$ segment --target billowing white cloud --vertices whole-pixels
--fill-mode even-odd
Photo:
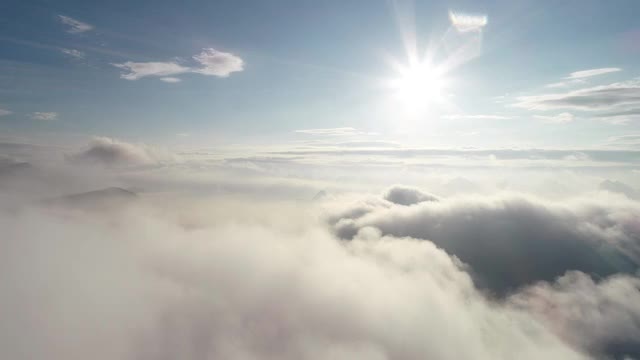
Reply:
[[[56,120],[58,117],[58,113],[54,112],[34,112],[31,114],[31,118],[36,120],[49,121]]]
[[[95,137],[88,145],[85,149],[67,156],[68,160],[79,163],[93,165],[120,166],[132,166],[156,164],[170,160],[175,161],[176,159],[175,155],[163,150],[142,144],[133,144],[106,137]]]
[[[397,185],[388,189],[383,196],[385,200],[386,200],[399,205],[403,205],[407,206],[430,201],[440,201],[437,197],[433,195],[425,193],[418,188],[407,186]]]
[[[566,341],[575,346],[606,358],[627,359],[636,358],[640,353],[640,295],[640,278],[628,275],[617,275],[597,282],[582,272],[570,272],[551,283],[542,282],[527,288],[509,299],[515,306],[539,317],[541,321],[550,324],[550,328]]]
[[[10,359],[24,356],[29,358],[158,359],[328,359],[510,359],[517,353],[519,359],[587,359],[524,311],[492,302],[475,288],[463,265],[429,242],[380,236],[374,231],[364,231],[350,243],[339,242],[311,221],[303,228],[277,224],[305,224],[294,208],[272,204],[266,207],[253,203],[215,201],[215,206],[197,209],[207,212],[209,220],[194,229],[187,221],[196,214],[193,204],[184,208],[173,202],[140,200],[95,214],[88,211],[76,212],[50,208],[0,213],[3,250],[0,254],[0,307],[11,310],[0,324],[0,332],[14,335],[0,338],[0,357]]]
[[[203,51],[199,54],[193,56],[193,59],[203,66],[201,68],[193,69],[193,72],[208,75],[219,77],[227,77],[232,73],[242,71],[244,68],[244,61],[239,57],[233,54],[216,50],[212,48],[203,49]]]
[[[195,73],[209,76],[224,77],[228,77],[231,73],[242,71],[244,67],[244,63],[241,58],[233,54],[220,51],[210,48],[204,48],[200,54],[193,56],[193,60],[198,64],[191,66],[173,61],[165,62],[134,62],[130,61],[123,63],[115,63],[111,65],[127,71],[121,75],[121,78],[129,80],[137,80],[144,77],[161,77],[161,81],[172,83],[180,81],[180,79],[173,76],[188,73]]]
[[[89,24],[72,18],[67,16],[62,15],[58,15],[58,20],[69,27],[67,32],[75,34],[81,33],[92,30],[94,27]]]
[[[368,179],[388,176],[386,169],[376,174],[350,163],[350,175],[338,175],[336,183],[356,177],[347,193],[317,190],[330,185],[318,164],[308,176],[313,185],[298,193],[302,179],[294,165],[277,156],[227,173],[210,175],[207,171],[251,158],[208,158],[204,161],[161,161],[153,147],[99,137],[61,164],[46,161],[42,167],[17,161],[0,161],[0,309],[11,309],[0,324],[0,345],[0,358],[107,359],[327,359],[513,359],[590,359],[640,357],[638,270],[640,261],[640,203],[617,193],[629,190],[618,181],[602,182],[602,189],[559,202],[512,192],[435,196],[413,186],[394,186],[376,196],[362,191]],[[541,156],[562,158],[581,154],[573,151],[522,152],[506,150],[497,157]],[[587,157],[638,156],[634,151],[585,152]],[[407,153],[408,158],[433,154],[449,158],[451,151]],[[554,180],[564,181],[572,176],[570,172],[552,173]],[[286,187],[295,196],[269,198]],[[473,187],[471,180],[448,178],[449,182]],[[287,165],[263,176],[260,172],[275,164]],[[0,143],[0,155],[16,146]],[[91,167],[86,163],[124,166]],[[371,157],[368,149],[353,149]],[[401,171],[402,178],[410,178],[410,171]]]
[[[378,229],[384,235],[418,238],[431,241],[470,266],[479,284],[495,293],[503,294],[539,280],[550,281],[570,270],[577,270],[602,276],[635,271],[640,263],[640,241],[636,219],[640,217],[640,203],[614,198],[600,200],[556,203],[514,194],[506,194],[501,196],[458,198],[422,201],[411,206],[391,206],[380,201],[368,202],[366,206],[360,201],[345,209],[340,209],[327,218],[338,237],[350,239],[363,229],[372,227]],[[402,205],[414,203],[409,200]]]

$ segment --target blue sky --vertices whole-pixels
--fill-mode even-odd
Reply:
[[[386,140],[423,147],[579,147],[634,146],[635,142],[614,143],[639,133],[640,93],[640,25],[634,15],[640,12],[638,1],[432,1],[317,1],[128,1],[9,1],[0,6],[0,118],[0,131],[10,136],[105,136],[163,144],[204,146],[238,142],[271,144],[336,136],[336,132],[303,130],[346,128],[339,136],[371,141]],[[443,87],[434,94],[420,93],[420,108],[408,111],[387,84],[399,76],[392,63],[407,64],[406,34],[412,34],[421,55],[429,43],[439,45],[429,52],[436,66],[465,49],[459,65],[446,71]],[[451,22],[450,13],[487,18],[486,24],[470,32],[462,32]],[[128,64],[137,64],[138,74]]]

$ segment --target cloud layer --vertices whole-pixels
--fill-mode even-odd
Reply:
[[[596,69],[592,69],[573,72],[566,78],[569,79],[579,79],[596,76],[605,74],[609,73],[618,72],[622,70],[623,69],[617,68],[598,68]]]
[[[190,232],[155,210],[132,207],[96,217],[88,213],[73,214],[71,227],[68,216],[49,211],[34,210],[0,217],[4,232],[0,266],[0,306],[13,309],[0,325],[0,332],[13,335],[0,338],[2,358],[131,359],[190,359],[213,358],[238,359],[407,359],[438,358],[510,359],[516,352],[521,359],[585,359],[525,312],[493,304],[476,290],[462,265],[429,242],[378,236],[373,232],[348,243],[340,243],[313,225],[299,232],[262,223],[243,223],[242,216]]]
[[[198,161],[184,153],[180,158],[150,146],[100,137],[76,152],[65,148],[66,163],[42,162],[50,166],[0,159],[0,290],[0,309],[9,309],[0,326],[0,358],[109,359],[402,359],[513,359],[590,359],[640,357],[638,329],[639,310],[640,204],[626,193],[634,188],[619,181],[599,181],[602,188],[559,202],[521,193],[483,191],[485,184],[459,178],[448,181],[483,193],[434,196],[420,187],[395,185],[374,196],[363,188],[373,173],[363,166],[335,179],[338,184],[352,186],[351,191],[317,190],[330,184],[319,169],[306,175],[290,163],[278,158],[249,165],[247,158],[208,158]],[[35,151],[38,147],[21,145],[20,152]],[[573,188],[584,179],[580,178],[564,184]],[[572,178],[566,171],[558,182]],[[0,143],[0,150],[17,149]]]

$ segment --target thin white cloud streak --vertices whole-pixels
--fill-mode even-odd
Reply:
[[[123,70],[128,71],[120,76],[122,79],[131,80],[137,80],[147,76],[166,77],[170,75],[176,75],[186,73],[192,70],[189,68],[173,62],[133,62],[129,61],[121,64],[111,64],[114,66]]]
[[[160,78],[161,81],[169,83],[177,83],[183,81],[179,78],[173,77],[164,77]]]
[[[343,136],[364,135],[372,133],[367,133],[356,129],[352,127],[339,127],[337,128],[326,128],[306,129],[296,130],[293,132],[300,134],[304,134],[322,136]]]
[[[57,120],[59,115],[58,113],[54,112],[34,112],[30,115],[32,119],[44,121],[50,121]]]
[[[0,116],[4,116],[12,114],[12,112],[8,110],[2,109],[0,109]]]
[[[603,118],[626,116],[632,117],[633,116],[640,116],[640,108],[631,108],[633,109],[629,109],[611,112],[606,113],[598,114],[598,117]]]
[[[516,98],[516,102],[513,106],[531,110],[572,109],[587,111],[610,110],[619,109],[620,107],[640,105],[640,81],[635,80],[621,82],[570,91],[563,93],[545,94],[539,95],[523,96]]]
[[[74,58],[80,59],[84,59],[86,55],[84,52],[74,49],[61,48],[60,51],[64,54],[70,56]]]
[[[536,119],[541,120],[548,123],[554,123],[559,124],[568,123],[574,121],[574,115],[570,113],[566,112],[564,112],[559,114],[550,116],[546,115],[534,115],[533,117]]]
[[[545,85],[546,88],[561,88],[573,86],[586,83],[586,80],[582,79],[573,79],[566,81],[553,83]]]
[[[568,76],[563,79],[567,80],[565,81],[558,82],[545,85],[546,88],[564,88],[587,83],[587,78],[622,71],[622,69],[618,68],[597,68],[599,69],[594,69],[578,71],[570,73]]]
[[[566,79],[581,79],[601,75],[616,72],[623,70],[620,68],[596,68],[598,69],[593,69],[578,71],[570,73]]]
[[[443,118],[448,119],[466,119],[473,120],[477,119],[482,120],[482,119],[491,120],[505,120],[513,118],[510,116],[499,115],[485,114],[452,114],[450,115],[444,115]]]
[[[173,76],[188,73],[194,73],[208,76],[223,77],[227,77],[233,73],[243,71],[244,67],[244,61],[239,57],[233,54],[216,50],[212,48],[204,48],[201,53],[193,56],[192,59],[198,64],[193,66],[185,65],[174,62],[134,62],[130,61],[123,63],[115,63],[111,65],[126,71],[127,72],[121,74],[121,78],[128,80],[137,80],[146,77],[162,77],[161,81],[170,82],[176,82]]]
[[[628,134],[616,136],[609,137],[606,142],[605,145],[613,147],[632,148],[640,148],[640,133],[634,133],[632,134]]]
[[[67,16],[62,15],[58,15],[58,20],[69,27],[67,31],[68,33],[77,34],[92,30],[94,28],[93,25],[77,20]]]

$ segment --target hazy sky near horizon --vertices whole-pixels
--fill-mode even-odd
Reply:
[[[36,138],[65,143],[76,137],[105,136],[171,146],[213,146],[232,143],[268,144],[325,139],[352,140],[373,142],[388,141],[419,147],[540,148],[638,148],[640,101],[640,27],[635,16],[640,10],[638,1],[424,1],[329,1],[218,1],[154,2],[6,1],[0,8],[0,131],[8,137]],[[391,86],[410,65],[413,48],[418,63],[440,71],[437,78],[417,81],[407,94]],[[465,29],[465,19],[477,22]]]

